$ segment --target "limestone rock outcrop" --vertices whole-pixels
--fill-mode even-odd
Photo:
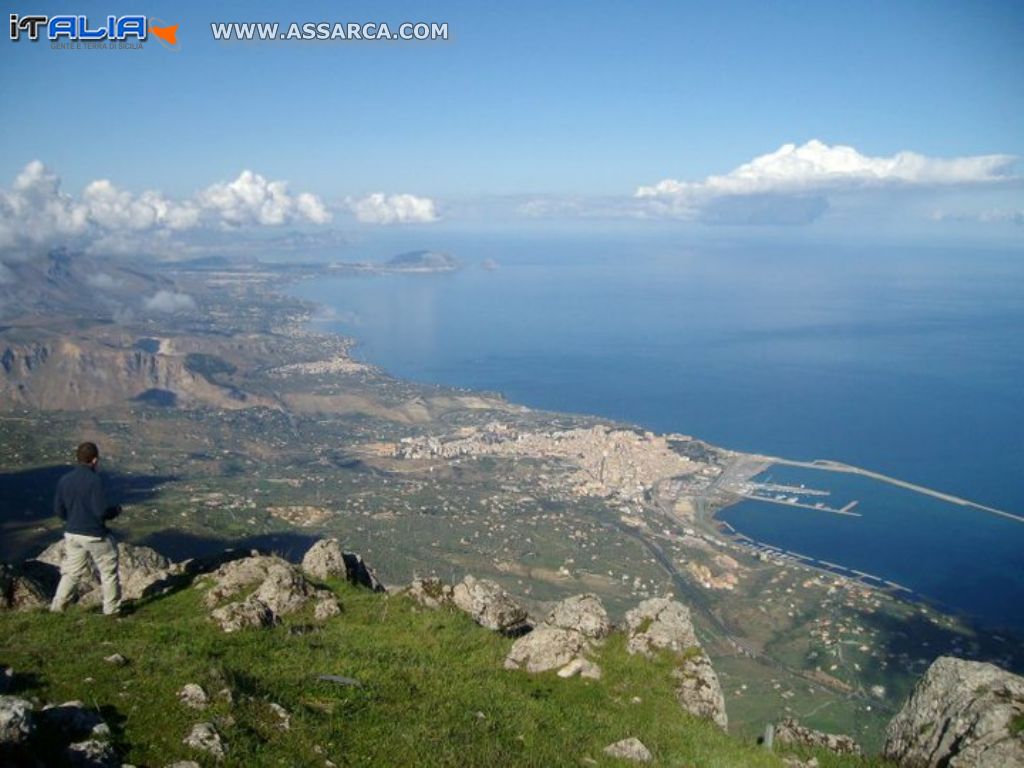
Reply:
[[[673,673],[678,681],[676,692],[681,707],[695,716],[710,719],[725,731],[728,724],[723,692],[715,671],[696,635],[688,608],[677,601],[666,598],[650,598],[626,613],[627,650],[631,653],[651,656],[664,650],[678,655],[680,665]]]
[[[805,727],[794,718],[785,718],[774,727],[774,739],[776,743],[825,749],[838,754],[847,754],[858,755],[862,754],[860,745],[850,736],[823,732]]]
[[[46,585],[32,575],[22,566],[15,566],[0,564],[0,610],[24,610],[43,607],[49,604],[49,597]]]
[[[611,632],[611,625],[606,611],[598,598],[590,593],[567,598],[554,606],[542,624],[516,640],[506,657],[504,664],[506,669],[521,669],[535,673],[558,669],[559,677],[571,677],[578,674],[590,678],[600,678],[601,669],[586,657],[586,652]]]
[[[452,604],[453,598],[453,588],[436,577],[416,578],[407,589],[406,594],[417,603],[429,609],[437,609],[443,606]]]
[[[34,731],[35,725],[32,703],[20,697],[4,695],[0,697],[0,747],[19,746],[27,741]]]
[[[908,768],[1005,768],[1024,765],[1024,677],[1010,673],[992,664],[964,660],[952,657],[937,658],[918,682],[910,697],[888,726],[883,751],[885,756]]]
[[[359,554],[343,550],[337,538],[326,538],[318,541],[307,551],[302,561],[302,570],[311,577],[322,581],[329,578],[346,578],[350,583],[370,589],[375,592],[383,592],[387,590],[377,577],[373,569],[368,566]]]
[[[180,571],[181,567],[149,547],[118,542],[118,568],[123,599],[136,600],[144,596],[153,585]],[[78,584],[78,603],[89,606],[100,604],[102,600],[98,570],[90,560],[88,575]],[[39,562],[47,564],[59,569],[64,556],[65,546],[64,540],[60,539],[49,546],[35,559]]]
[[[650,762],[653,756],[648,748],[638,739],[634,737],[630,737],[611,744],[604,748],[603,752],[610,757],[637,762]]]
[[[293,566],[277,556],[255,555],[223,564],[204,581],[213,580],[204,598],[213,618],[226,633],[250,627],[267,627],[277,623],[280,617],[300,611],[311,602],[315,602],[314,615],[320,621],[341,611],[332,592],[316,588]],[[232,600],[244,592],[250,592],[245,598]]]
[[[454,586],[452,593],[452,601],[454,605],[468,614],[483,627],[508,634],[519,634],[528,627],[528,615],[526,610],[506,591],[496,582],[467,575],[460,583]]]

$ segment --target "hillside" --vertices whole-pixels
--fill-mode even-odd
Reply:
[[[616,631],[589,655],[602,671],[601,679],[561,678],[553,672],[537,674],[505,669],[503,662],[516,640],[477,625],[469,615],[449,608],[427,610],[407,595],[378,593],[332,578],[323,582],[343,608],[340,614],[318,622],[308,604],[271,626],[225,632],[208,616],[210,584],[201,578],[194,585],[179,581],[177,591],[139,600],[132,614],[113,620],[78,606],[59,616],[39,610],[0,612],[0,661],[14,669],[13,692],[37,703],[78,701],[106,722],[117,758],[133,765],[164,766],[184,759],[210,765],[622,765],[602,752],[607,745],[634,736],[650,749],[656,765],[736,766],[784,766],[779,756],[733,739],[710,722],[680,710],[672,670],[679,659],[666,650],[650,658],[628,654],[626,636]],[[219,761],[181,742],[200,721],[212,723],[224,743],[225,757]],[[44,720],[31,748],[45,765],[62,765],[64,742]],[[179,701],[179,692],[189,683],[202,687],[210,702],[199,711]],[[872,760],[819,753],[821,766],[882,765]],[[356,685],[318,680],[323,673],[358,680]],[[317,617],[327,593],[317,592]]]

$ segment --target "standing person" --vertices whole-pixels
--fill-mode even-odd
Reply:
[[[121,506],[107,506],[102,480],[97,471],[99,456],[98,447],[92,442],[83,442],[76,449],[77,466],[59,480],[54,501],[55,513],[64,523],[65,552],[61,568],[61,578],[50,608],[55,613],[63,610],[81,578],[85,576],[90,557],[100,574],[103,599],[103,614],[117,615],[121,604],[117,546],[105,523],[120,514]]]

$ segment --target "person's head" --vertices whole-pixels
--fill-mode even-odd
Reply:
[[[98,448],[94,442],[83,442],[76,448],[76,456],[78,463],[90,466],[94,466],[98,463],[99,453]]]

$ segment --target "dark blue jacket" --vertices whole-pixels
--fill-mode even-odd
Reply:
[[[120,514],[120,507],[107,505],[101,478],[91,466],[79,465],[58,481],[54,505],[55,514],[65,522],[65,532],[85,535],[103,537],[109,533],[104,522]]]

